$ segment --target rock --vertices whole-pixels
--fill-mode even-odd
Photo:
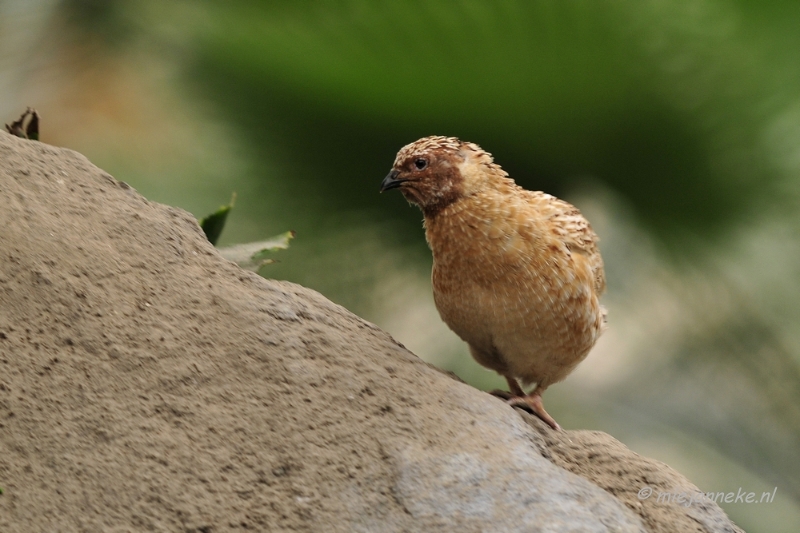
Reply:
[[[148,201],[75,153],[0,133],[0,488],[0,531],[18,531],[362,531],[738,531],[717,506],[652,505],[635,497],[643,482],[660,475],[665,489],[694,487],[666,466],[638,457],[605,434],[568,431],[556,434],[500,401],[426,365],[387,334],[312,291],[284,282],[265,280],[219,257],[188,213]]]

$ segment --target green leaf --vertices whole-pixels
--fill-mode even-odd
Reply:
[[[294,231],[289,231],[263,241],[235,245],[218,249],[220,254],[227,259],[236,263],[243,268],[257,272],[263,265],[275,262],[272,258],[268,257],[271,252],[289,247],[289,241],[296,236]]]
[[[221,206],[218,210],[200,220],[199,224],[211,244],[216,246],[216,244],[224,228],[228,214],[232,209],[234,205],[236,197],[236,193],[233,193],[229,204]]]

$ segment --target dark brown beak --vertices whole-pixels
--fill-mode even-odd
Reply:
[[[385,178],[382,183],[380,191],[381,193],[390,189],[399,188],[406,179],[397,178],[401,171],[396,170],[392,170]]]

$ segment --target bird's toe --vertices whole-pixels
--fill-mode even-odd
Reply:
[[[506,402],[513,407],[519,407],[538,417],[556,431],[560,431],[561,429],[559,425],[544,409],[541,396],[537,394],[532,394],[521,397],[513,397]]]

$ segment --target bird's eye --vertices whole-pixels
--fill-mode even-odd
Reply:
[[[416,159],[414,163],[417,170],[424,170],[427,166],[427,162],[425,159],[419,158],[417,159]]]

